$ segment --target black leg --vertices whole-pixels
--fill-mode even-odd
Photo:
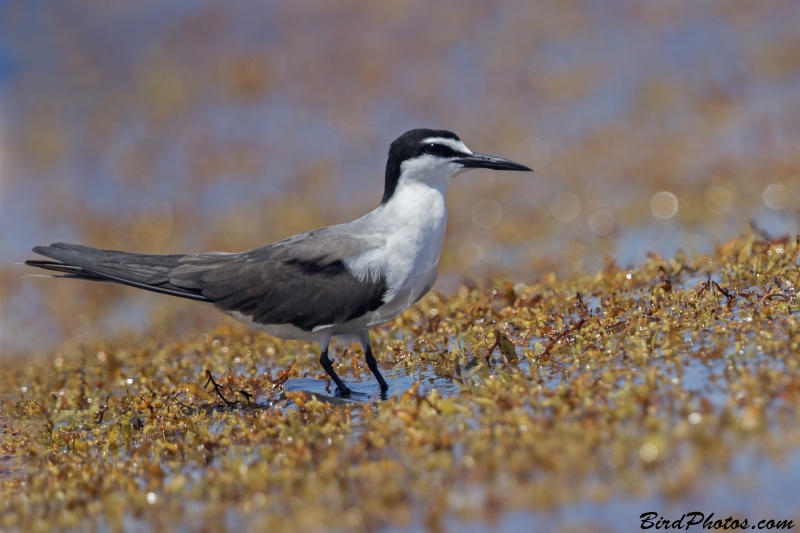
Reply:
[[[372,352],[370,339],[368,330],[361,334],[361,343],[365,353],[365,359],[368,366],[379,383],[382,392],[384,393],[389,389],[388,385],[378,369],[377,362]]]
[[[326,344],[322,349],[319,361],[321,365],[329,376],[333,379],[337,386],[338,391],[341,396],[350,396],[351,391],[342,381],[335,372],[328,356],[328,347]]]

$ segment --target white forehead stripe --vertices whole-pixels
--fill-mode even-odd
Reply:
[[[463,142],[449,138],[439,137],[431,137],[423,140],[423,144],[432,143],[440,144],[445,145],[451,148],[456,151],[468,154],[472,154],[473,152],[467,148]]]

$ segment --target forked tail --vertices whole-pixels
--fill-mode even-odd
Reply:
[[[63,277],[97,281],[113,282],[165,294],[202,301],[210,301],[197,289],[181,287],[171,283],[171,271],[180,266],[183,255],[150,255],[98,249],[85,246],[63,243],[55,243],[48,246],[36,246],[33,251],[53,260],[29,260],[24,264],[59,273]]]

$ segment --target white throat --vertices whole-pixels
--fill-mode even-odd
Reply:
[[[402,189],[411,185],[417,185],[422,184],[434,189],[444,196],[448,186],[453,177],[466,170],[459,164],[431,156],[423,156],[403,162],[401,166],[401,171],[396,190],[394,195],[396,196]]]
[[[379,270],[385,277],[390,289],[385,298],[386,302],[392,301],[391,309],[399,312],[413,303],[435,280],[447,223],[447,215],[445,197],[448,183],[459,170],[456,165],[445,162],[450,168],[441,165],[441,160],[430,166],[425,158],[417,158],[408,165],[403,164],[401,178],[395,191],[389,200],[360,220],[372,233],[380,235],[386,239],[383,247],[362,255],[346,263],[349,269],[364,279]]]

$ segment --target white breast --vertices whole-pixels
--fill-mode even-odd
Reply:
[[[370,214],[370,224],[376,232],[383,234],[386,239],[385,247],[360,256],[347,264],[348,268],[364,277],[370,276],[378,270],[385,276],[388,288],[383,305],[378,309],[344,326],[348,332],[378,325],[392,319],[404,311],[420,298],[433,284],[437,275],[440,255],[445,233],[447,217],[444,192],[428,185],[419,183],[410,183],[399,189],[390,202]]]

